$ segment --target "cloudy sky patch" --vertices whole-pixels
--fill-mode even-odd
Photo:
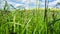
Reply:
[[[26,8],[35,8],[36,6],[36,2],[38,2],[38,7],[44,8],[45,6],[45,0],[7,0],[10,5],[11,3],[14,7],[23,6]],[[57,3],[58,2],[60,2],[60,0],[49,0],[49,2],[48,6],[50,7],[54,7]],[[3,5],[5,4],[1,2],[4,2],[4,0],[0,0],[0,4],[1,3],[0,5]]]

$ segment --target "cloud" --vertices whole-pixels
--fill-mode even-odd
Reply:
[[[13,2],[8,2],[8,3],[13,5],[15,7],[23,5],[24,4],[20,4]]]
[[[27,8],[27,9],[30,8],[35,8],[36,6],[36,2],[38,2],[38,6],[42,8],[46,7],[45,6],[45,0],[39,0],[41,1],[37,0],[7,0],[9,4],[11,4],[15,7],[21,6]],[[58,3],[56,2],[60,2],[60,0],[54,0],[56,1],[48,0],[50,1],[48,5],[49,7],[53,7]],[[1,5],[4,5],[4,3],[2,1],[3,4]]]
[[[49,2],[48,6],[49,8],[53,8],[59,1],[60,4],[60,0],[55,0],[51,2]],[[40,2],[40,7],[45,7],[45,0],[41,1]]]
[[[34,6],[33,7],[35,7],[36,5],[36,0],[8,0],[8,2],[16,7],[20,6],[24,6],[26,8],[30,8],[31,7],[32,8],[32,6],[29,5],[33,4]],[[18,2],[18,3],[17,4],[17,2]]]
[[[6,3],[2,0],[0,0],[0,9],[4,9],[3,8],[5,4]]]
[[[53,7],[58,3],[60,3],[60,0],[56,0],[54,1],[49,3],[49,7]]]

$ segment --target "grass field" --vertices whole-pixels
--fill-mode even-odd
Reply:
[[[47,21],[44,21],[44,14],[45,10],[43,9],[36,9],[38,10],[34,9],[30,9],[32,10],[15,10],[6,12],[4,11],[0,11],[0,34],[60,34],[60,9],[48,9],[47,16]]]

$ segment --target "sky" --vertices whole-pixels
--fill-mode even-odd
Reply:
[[[27,8],[25,9],[31,8],[35,8],[36,6],[36,1],[38,4],[37,3],[38,7],[43,8],[45,7],[45,0],[7,0],[9,4],[11,4],[15,7],[21,6]],[[60,2],[60,0],[49,0],[49,5],[48,3],[49,8],[53,8],[57,3],[58,2]],[[4,0],[0,0],[0,6],[1,8],[4,4]]]

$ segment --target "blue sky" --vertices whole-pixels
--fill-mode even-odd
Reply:
[[[36,2],[38,2],[38,6],[42,8],[46,7],[45,6],[45,0],[7,0],[9,4],[11,4],[16,7],[21,6],[25,7],[26,8],[35,8],[36,6]],[[57,4],[57,2],[60,2],[60,0],[49,0],[49,2],[48,6],[51,8]],[[3,0],[0,0],[0,2],[3,2]],[[3,3],[2,3],[3,6],[5,4]],[[1,5],[1,4],[0,4],[0,5]]]

